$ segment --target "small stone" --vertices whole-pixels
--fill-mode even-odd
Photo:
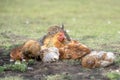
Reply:
[[[29,70],[33,70],[33,67],[28,67],[27,69]]]
[[[11,59],[10,58],[10,62],[13,62],[15,60]]]
[[[120,72],[119,70],[116,70],[116,72]]]

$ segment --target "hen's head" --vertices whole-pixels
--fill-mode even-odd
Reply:
[[[59,32],[56,34],[57,36],[58,41],[62,42],[63,41],[64,41],[66,37],[65,36],[64,32]]]

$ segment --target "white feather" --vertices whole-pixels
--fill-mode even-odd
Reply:
[[[48,51],[43,53],[43,57],[42,61],[45,62],[50,62],[57,61],[59,58],[59,54],[60,56],[59,51],[56,47],[50,47],[49,49],[48,47]]]
[[[98,62],[100,62],[100,66],[103,67],[109,66],[111,64],[115,61],[115,57],[114,53],[110,52],[100,51],[99,52],[95,51],[91,51],[91,53],[86,56],[95,56],[99,59],[97,60],[101,60]],[[103,61],[102,57],[105,55],[106,55]]]

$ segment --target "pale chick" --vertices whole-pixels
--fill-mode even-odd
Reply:
[[[101,59],[101,67],[105,67],[110,65],[111,64],[115,61],[115,57],[114,53],[110,52],[103,52],[103,55],[101,56],[104,56],[102,61]],[[97,53],[100,54],[102,52]]]
[[[43,62],[53,62],[59,60],[59,54],[60,56],[59,51],[56,47],[49,47],[51,48],[47,48],[40,51],[40,56]]]
[[[82,62],[81,62],[83,67],[92,68],[101,67],[105,67],[110,65],[115,61],[115,57],[114,53],[110,52],[106,52],[102,51],[98,52],[96,51],[92,51],[91,53],[82,58]]]

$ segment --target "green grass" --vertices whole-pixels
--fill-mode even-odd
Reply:
[[[13,34],[26,37],[29,38],[37,39],[41,37],[45,32],[49,26],[63,23],[65,24],[65,28],[69,30],[70,32],[69,31],[70,36],[74,39],[76,39],[93,49],[110,51],[119,52],[120,52],[119,48],[120,38],[120,23],[120,17],[119,13],[120,13],[119,5],[120,1],[118,0],[92,0],[94,1],[86,0],[63,0],[65,1],[59,0],[36,0],[32,1],[26,0],[11,0],[13,1],[5,0],[1,0],[0,5],[0,33],[5,33],[9,36],[8,34]],[[14,42],[14,38],[10,38],[10,37],[7,38],[2,35],[0,35],[0,46],[10,46],[13,44],[12,39]],[[26,40],[18,39],[13,43],[16,44],[20,44],[24,42]]]
[[[119,80],[120,78],[120,73],[112,72],[109,73],[108,72],[106,76],[111,80]]]
[[[45,77],[45,80],[72,80],[72,75],[64,73],[61,74],[51,75]]]
[[[17,61],[13,64],[5,64],[2,66],[0,66],[0,73],[4,72],[6,70],[10,70],[23,72],[27,71],[27,67],[28,67],[26,62],[23,62]]]
[[[0,0],[0,47],[5,47],[8,51],[11,47],[11,46],[20,44],[24,43],[24,41],[30,38],[34,39],[38,39],[43,35],[44,35],[48,27],[52,25],[59,25],[63,23],[64,24],[66,29],[69,30],[69,34],[73,39],[77,39],[78,40],[92,49],[97,50],[111,51],[116,53],[120,53],[120,7],[120,0],[70,0],[22,0]],[[119,62],[120,62],[120,61],[116,61]]]
[[[21,77],[17,76],[7,76],[4,78],[0,78],[0,80],[25,80]]]

